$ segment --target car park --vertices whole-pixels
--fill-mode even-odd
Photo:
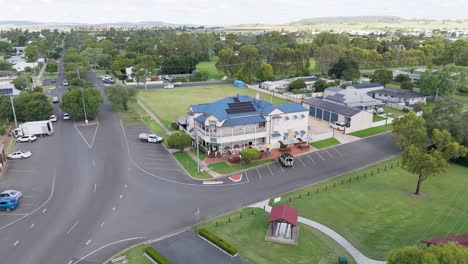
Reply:
[[[22,143],[26,142],[30,142],[30,143],[36,140],[37,138],[36,136],[32,135],[23,135],[25,136],[21,136],[16,139],[16,141]]]
[[[11,198],[20,199],[22,196],[23,195],[22,192],[15,190],[6,190],[2,192],[1,191],[0,196],[2,198],[6,198],[4,197]]]
[[[5,198],[0,198],[0,210],[4,211],[8,211],[13,210],[17,208],[19,204],[19,200],[11,197],[3,197]]]
[[[69,84],[67,80],[63,80],[62,85],[64,86],[68,86]]]
[[[59,101],[60,101],[58,96],[54,96],[53,98],[52,96],[52,103],[59,103]]]
[[[347,124],[343,122],[333,122],[331,125],[332,128],[340,131],[346,130],[345,129],[347,126]]]
[[[55,122],[57,121],[57,119],[56,115],[51,115],[49,119],[50,121]]]
[[[23,159],[31,157],[32,153],[30,151],[26,151],[21,150],[17,151],[16,151],[9,154],[7,156],[8,159]]]
[[[63,116],[63,120],[70,120],[71,117],[70,116],[68,113],[64,113]]]

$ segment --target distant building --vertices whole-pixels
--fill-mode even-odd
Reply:
[[[302,77],[298,77],[286,79],[275,81],[267,81],[260,84],[260,88],[266,89],[271,91],[284,93],[289,91],[289,84],[296,80],[301,79],[305,81],[306,87],[308,90],[312,90],[315,83],[319,78],[315,76],[304,76]]]
[[[21,92],[15,88],[13,84],[9,83],[0,83],[0,95],[11,95],[16,96],[20,94]]]
[[[377,99],[381,100],[385,102],[395,103],[406,106],[411,106],[418,103],[426,104],[426,100],[428,96],[414,91],[402,89],[386,87],[384,89],[371,92],[372,96]]]
[[[342,104],[354,108],[371,112],[376,108],[380,107],[385,104],[382,101],[375,99],[368,95],[368,93],[376,90],[383,89],[383,85],[375,83],[369,84],[360,84],[352,86],[349,86],[345,89],[337,87],[330,87],[326,89],[324,95],[324,99]]]

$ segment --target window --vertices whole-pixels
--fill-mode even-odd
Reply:
[[[264,128],[265,126],[265,122],[261,122],[263,123],[259,123],[258,127],[260,128]]]

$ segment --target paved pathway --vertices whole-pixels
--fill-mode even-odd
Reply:
[[[164,124],[146,107],[141,101],[137,99],[138,104],[142,107],[145,112],[165,131],[165,134],[169,134],[168,135],[172,134],[172,132],[168,130]]]
[[[319,223],[303,217],[299,217],[298,220],[301,223],[307,225],[320,231],[334,240],[344,248],[345,248],[358,264],[385,264],[387,261],[379,261],[371,259],[362,254],[362,253],[347,240],[342,236],[336,232],[326,226]],[[250,207],[254,207],[265,208],[265,211],[271,212],[272,207],[268,205],[268,200],[255,204]]]
[[[343,144],[356,141],[361,139],[361,138],[349,135],[344,134],[341,132],[336,131],[334,134],[334,137]]]
[[[218,177],[225,176],[223,175],[218,173],[212,170],[205,164],[200,160],[200,164],[203,168],[204,170],[205,171],[215,178]],[[196,155],[191,151],[184,151],[190,156],[191,156],[194,161],[197,161],[198,159]]]

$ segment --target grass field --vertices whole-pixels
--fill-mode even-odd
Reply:
[[[210,58],[210,61],[205,62],[201,62],[197,64],[196,69],[197,72],[205,71],[208,72],[208,79],[211,80],[221,80],[221,79],[224,75],[224,74],[218,71],[215,65],[217,63],[218,59],[218,57],[216,56]]]
[[[205,158],[206,160],[206,158],[205,154],[201,152],[201,149],[199,152],[199,158],[202,162]],[[197,149],[195,148],[193,148],[189,151],[193,151],[192,152],[196,157],[197,153]]]
[[[256,91],[245,88],[236,88],[231,85],[222,85],[218,86],[214,86],[195,88],[186,88],[164,89],[145,91],[140,91],[137,96],[166,126],[181,116],[186,116],[189,106],[193,104],[210,103],[216,100],[221,99],[227,96],[234,96],[238,94],[243,95],[247,95],[255,97]],[[267,95],[260,93],[260,98],[269,101],[272,99],[273,104],[289,103],[290,102],[276,97],[271,97]]]
[[[349,135],[350,135],[362,138],[371,136],[379,134],[384,132],[389,131],[393,129],[393,124],[386,124],[388,125],[384,125],[370,128],[354,132],[350,133]]]
[[[413,194],[417,181],[417,177],[408,173],[397,164],[398,159],[385,162],[315,185],[282,196],[282,201],[288,201],[292,197],[290,205],[298,209],[301,216],[315,220],[333,229],[345,237],[361,250],[366,256],[377,259],[384,259],[389,250],[410,245],[421,245],[419,240],[434,237],[468,233],[468,226],[465,221],[468,217],[468,168],[455,165],[451,165],[446,174],[430,178],[423,182],[420,197]],[[303,198],[298,199],[299,192]],[[378,167],[381,173],[376,173]],[[359,181],[355,180],[359,174]],[[329,187],[325,192],[325,185]],[[338,185],[333,189],[334,183]],[[365,172],[367,177],[362,177]],[[352,177],[352,182],[347,181]],[[343,186],[340,180],[344,180]],[[388,168],[385,172],[384,166]]]
[[[310,65],[309,69],[311,74],[319,74],[321,73],[319,69],[317,67],[316,62],[314,58],[310,58],[309,63],[310,61]]]
[[[165,131],[150,117],[146,113],[136,101],[130,101],[128,104],[128,110],[126,111],[123,110],[123,107],[114,107],[122,121],[124,125],[129,125],[140,124],[144,123],[151,129],[153,133],[162,133]]]
[[[272,159],[265,159],[267,160],[262,160],[250,162],[248,163],[242,162],[241,164],[231,165],[223,161],[222,162],[212,163],[208,165],[208,169],[209,168],[214,171],[221,174],[227,174],[257,166],[272,162],[274,160]]]
[[[337,139],[333,138],[330,138],[326,139],[313,142],[310,143],[310,145],[318,149],[320,149],[336,145],[340,144],[340,143]]]
[[[386,111],[384,112],[389,114],[389,117],[396,118],[405,114],[406,114],[406,113],[402,111],[395,108],[388,107],[384,110]]]
[[[304,225],[300,225],[299,245],[290,245],[273,242],[268,242],[264,239],[268,225],[267,222],[268,214],[261,209],[245,209],[241,211],[244,218],[240,219],[240,211],[235,212],[221,217],[210,220],[200,225],[232,244],[238,249],[241,256],[253,264],[280,264],[313,263],[337,263],[338,256],[347,256],[346,252],[342,247],[332,240],[318,231],[309,227]],[[231,217],[231,223],[227,223],[228,217]],[[349,255],[348,260],[353,260]],[[250,215],[253,210],[254,215]],[[218,227],[215,226],[218,221]],[[351,261],[348,263],[355,263]]]
[[[388,87],[395,88],[400,88],[400,84],[393,83],[389,83],[384,86]]]
[[[468,96],[459,95],[455,95],[452,97],[463,100],[468,101]]]
[[[51,73],[47,72],[44,72],[42,76],[42,80],[49,79],[57,79],[58,75],[58,73],[56,72]]]
[[[178,161],[184,168],[193,178],[202,179],[212,179],[211,175],[206,172],[202,172],[198,173],[197,170],[197,165],[196,161],[194,161],[190,155],[184,152],[177,152],[173,153],[174,156]]]
[[[373,122],[377,122],[380,121],[385,120],[385,117],[384,117],[377,115],[373,115]]]
[[[127,263],[130,264],[152,264],[152,262],[147,259],[144,255],[145,248],[149,245],[141,244],[124,252],[118,256],[123,256],[124,254],[127,258]],[[109,264],[113,264],[110,262],[106,263]]]

